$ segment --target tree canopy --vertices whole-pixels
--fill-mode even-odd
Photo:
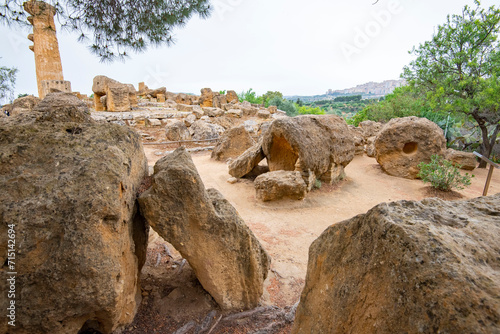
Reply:
[[[500,129],[500,50],[499,43],[500,21],[500,9],[493,6],[486,9],[481,7],[480,1],[475,1],[476,8],[465,6],[461,14],[448,16],[446,23],[438,27],[432,39],[428,41],[411,51],[417,58],[405,67],[403,76],[414,89],[425,94],[433,109],[443,111],[464,113],[474,119],[481,131],[483,140],[481,148],[482,154],[489,157],[491,153]],[[485,167],[484,163],[479,167]]]
[[[57,18],[62,27],[75,32],[79,35],[79,41],[89,44],[90,50],[104,61],[125,57],[131,51],[139,52],[145,50],[150,46],[173,43],[173,28],[182,27],[194,13],[205,19],[210,14],[211,8],[208,0],[68,0],[46,0],[45,2],[55,7]],[[27,18],[28,14],[24,11],[22,5],[25,0],[5,0],[4,4],[0,6],[0,22],[10,25],[28,25]]]
[[[8,68],[0,65],[0,102],[7,100],[12,100],[13,98],[14,87],[16,76],[18,70],[14,68]]]

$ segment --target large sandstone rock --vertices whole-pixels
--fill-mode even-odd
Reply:
[[[127,128],[116,125],[92,122],[88,110],[81,112],[85,104],[71,94],[55,93],[47,96],[27,118],[22,115],[4,118],[0,124],[0,261],[7,264],[7,227],[15,224],[16,256],[14,267],[16,272],[16,327],[7,327],[7,316],[0,317],[0,333],[40,333],[78,333],[82,327],[102,333],[110,333],[120,327],[132,322],[141,298],[138,275],[145,260],[148,230],[146,223],[136,215],[136,193],[146,173],[147,163],[139,136]],[[0,307],[5,311],[9,302],[6,293],[0,300]],[[10,269],[4,265],[0,270],[3,279]]]
[[[273,121],[263,137],[262,149],[267,159],[271,171],[300,171],[310,191],[317,178],[326,183],[333,183],[345,177],[344,169],[353,159],[355,150],[352,136],[344,120],[337,116],[314,116],[310,115],[291,118],[283,118]]]
[[[165,127],[165,135],[168,141],[179,141],[190,140],[191,138],[191,134],[190,136],[189,130],[184,122],[180,120],[169,120]]]
[[[355,154],[358,155],[363,154],[365,151],[365,147],[364,130],[359,127],[355,127],[351,125],[349,125],[349,129],[353,138],[355,147]]]
[[[278,200],[284,198],[289,198],[298,200],[302,200],[307,193],[307,187],[302,177],[300,172],[280,171],[276,171],[263,174],[259,176],[255,179],[254,184],[256,191],[256,198],[263,201],[269,201]]]
[[[450,161],[455,165],[460,165],[462,170],[463,169],[468,170],[473,170],[476,168],[477,164],[476,156],[472,153],[459,151],[452,149],[447,149],[445,155],[445,159]]]
[[[37,104],[41,102],[39,98],[32,95],[27,95],[29,96],[22,97],[15,100],[14,101],[7,109],[11,116],[14,116],[24,112],[29,112],[33,110]]]
[[[239,102],[239,99],[237,93],[233,90],[229,90],[228,92],[227,90],[226,97],[227,103],[235,104]]]
[[[230,175],[234,177],[239,178],[243,177],[250,173],[255,168],[259,165],[259,164],[265,157],[264,153],[262,149],[262,140],[253,146],[248,149],[242,154],[237,158],[230,163],[228,171]]]
[[[270,264],[270,258],[237,212],[217,190],[213,189],[206,190],[191,158],[183,147],[157,162],[154,169],[153,186],[139,197],[141,211],[156,231],[176,248],[189,263],[203,287],[217,302],[223,309],[249,309],[257,306],[263,291],[263,283],[267,276]]]
[[[500,243],[500,194],[490,197],[484,197],[466,201],[447,202],[437,199],[428,199],[421,202],[405,201],[378,205],[367,213],[329,227],[310,247],[307,277],[298,308],[292,333],[498,333],[500,328]]]
[[[201,120],[197,120],[199,121],[194,122],[189,129],[191,135],[193,140],[202,140],[217,139],[223,134],[225,130],[222,126],[215,124],[208,123]]]
[[[102,75],[94,77],[92,89],[94,96],[95,111],[101,111],[122,112],[131,110],[131,108],[137,106],[137,93],[133,85],[129,84],[124,84],[105,76]],[[106,106],[101,101],[102,96],[106,96]]]
[[[377,136],[375,142],[376,158],[382,169],[390,175],[400,177],[411,179],[417,178],[419,171],[418,164],[422,162],[430,163],[432,155],[437,155],[444,156],[446,148],[446,141],[442,129],[434,123],[427,119],[415,117],[407,117],[393,119],[388,123],[384,127]]]
[[[216,145],[212,153],[211,158],[220,161],[224,161],[230,158],[236,158],[238,157],[255,144],[255,142],[247,131],[246,132],[245,126],[241,125],[242,126],[235,127],[227,131],[221,136]]]

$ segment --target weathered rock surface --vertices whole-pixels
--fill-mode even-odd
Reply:
[[[206,190],[190,156],[182,147],[173,153],[156,162],[152,187],[140,196],[141,211],[156,231],[176,248],[189,263],[201,284],[224,309],[249,309],[257,306],[263,291],[263,283],[269,270],[270,258],[234,208],[223,197],[216,189]]]
[[[300,171],[310,191],[316,179],[329,183],[337,182],[345,177],[344,169],[353,159],[355,150],[352,136],[345,121],[337,116],[315,116],[310,115],[291,118],[283,118],[273,121],[263,137],[262,149],[267,159],[271,171]]]
[[[359,127],[355,127],[351,125],[349,125],[349,129],[353,138],[355,147],[355,154],[358,155],[363,154],[365,151],[365,147],[364,130]]]
[[[299,200],[303,199],[307,193],[307,187],[302,177],[300,172],[286,171],[276,171],[263,174],[259,176],[255,179],[254,184],[256,191],[256,198],[263,201],[270,201],[288,198]]]
[[[264,119],[267,119],[271,117],[271,113],[268,111],[264,109],[262,109],[257,112],[257,117]]]
[[[220,138],[217,143],[212,153],[211,158],[220,161],[224,161],[230,158],[234,158],[238,157],[255,144],[255,142],[246,130],[244,125],[236,127],[226,131]]]
[[[229,174],[234,177],[241,178],[248,174],[265,158],[262,148],[262,142],[258,142],[247,150],[241,155],[229,164]]]
[[[133,85],[129,84],[124,84],[105,76],[98,76],[94,77],[92,89],[94,96],[95,111],[102,111],[106,110],[114,112],[120,112],[129,111],[132,107],[137,106],[137,93]],[[106,96],[106,106],[101,101],[102,96]]]
[[[292,333],[498,333],[500,329],[500,243],[500,194],[464,201],[447,202],[437,199],[428,199],[421,202],[404,201],[376,206],[367,213],[329,227],[310,247],[307,277],[298,308]]]
[[[197,120],[199,121],[194,122],[189,129],[191,135],[193,140],[199,140],[218,139],[220,135],[224,133],[225,129],[220,125],[208,123],[201,120]]]
[[[463,152],[452,149],[447,149],[445,155],[445,159],[450,161],[455,165],[460,165],[462,170],[463,169],[468,170],[473,170],[476,168],[477,164],[476,156],[472,153],[467,152]]]
[[[369,137],[366,141],[365,152],[368,157],[375,157],[376,153],[375,146],[375,141],[376,137]]]
[[[145,260],[148,233],[146,223],[136,216],[136,193],[146,173],[147,164],[139,136],[131,130],[117,125],[97,123],[91,120],[88,111],[80,111],[85,104],[70,94],[56,93],[47,96],[28,117],[20,115],[0,120],[0,263],[7,263],[7,229],[10,224],[16,225],[16,327],[7,327],[7,316],[0,317],[0,333],[77,333],[83,327],[106,333],[132,322],[140,301],[139,272]],[[8,301],[5,294],[0,300],[0,306],[6,311]],[[8,266],[0,268],[3,277],[7,277]]]
[[[200,105],[203,107],[213,107],[213,102],[214,94],[210,88],[203,88],[202,90],[201,88]]]
[[[446,141],[442,129],[430,120],[424,118],[410,117],[393,119],[388,123],[384,127],[377,136],[375,141],[376,157],[377,161],[385,172],[393,176],[411,179],[417,178],[419,171],[418,164],[422,162],[431,162],[431,156],[435,154],[444,156],[446,148]]]
[[[226,97],[227,103],[229,103],[234,104],[239,102],[239,99],[237,93],[233,90],[229,90],[228,92],[227,90]]]
[[[189,130],[183,121],[179,120],[172,120],[168,122],[168,123],[165,127],[165,135],[168,141],[177,141],[190,140],[191,136]]]

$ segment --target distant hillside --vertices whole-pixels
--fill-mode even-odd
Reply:
[[[308,96],[286,96],[285,98],[296,101],[295,100],[299,99],[306,102],[310,102],[322,100],[331,100],[339,96],[354,95],[362,95],[363,99],[368,99],[379,98],[384,96],[393,92],[395,88],[405,85],[405,80],[401,79],[402,80],[387,80],[380,83],[372,82],[367,83],[359,85],[355,87],[341,90],[335,90],[329,89],[326,93],[322,95]]]

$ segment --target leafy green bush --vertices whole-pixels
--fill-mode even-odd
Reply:
[[[246,101],[247,101],[253,104],[263,104],[263,97],[261,96],[257,96],[256,92],[251,88],[247,91],[243,91],[242,93],[238,94],[239,99],[241,102]]]
[[[280,96],[276,96],[269,100],[268,105],[271,106],[275,106],[280,110],[285,111],[288,116],[292,117],[297,115],[298,114],[298,110],[297,105],[293,103],[294,102],[278,97]]]
[[[301,115],[310,114],[319,115],[323,115],[326,113],[319,107],[313,107],[303,106],[298,108],[298,113]]]
[[[424,183],[430,183],[433,188],[447,192],[455,188],[459,190],[463,189],[471,184],[471,178],[475,176],[467,173],[462,176],[458,170],[461,166],[455,167],[450,161],[446,160],[438,155],[433,155],[431,158],[431,162],[427,164],[423,162],[418,165],[420,169],[418,176],[422,179]]]

